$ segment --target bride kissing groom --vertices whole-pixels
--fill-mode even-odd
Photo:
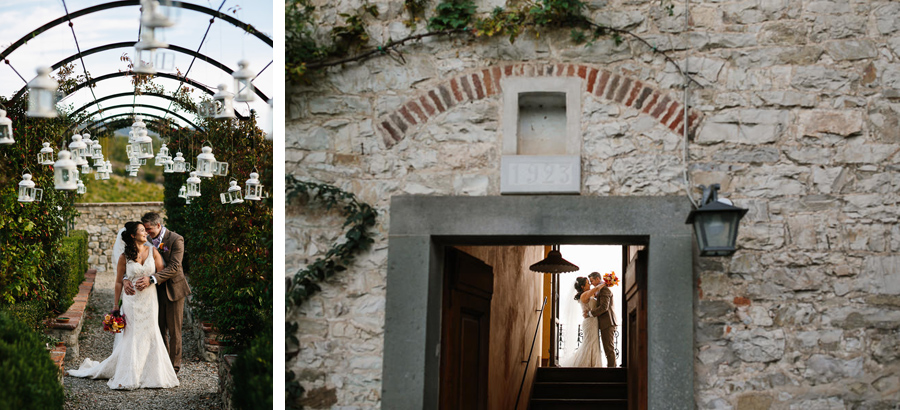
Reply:
[[[159,213],[147,212],[140,222],[128,222],[118,235],[113,250],[113,260],[117,260],[114,309],[119,309],[119,300],[122,300],[121,309],[127,319],[127,325],[121,333],[116,334],[113,353],[101,363],[86,358],[79,369],[68,371],[69,376],[108,380],[107,385],[112,389],[165,388],[179,386],[176,374],[181,366],[182,347],[181,332],[185,297],[191,293],[183,272],[184,238],[165,228]]]

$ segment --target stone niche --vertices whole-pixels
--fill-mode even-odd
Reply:
[[[502,79],[503,99],[503,154],[501,160],[501,194],[579,194],[581,182],[581,98],[582,80],[577,78],[531,77],[518,77]]]

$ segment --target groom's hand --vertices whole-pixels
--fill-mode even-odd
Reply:
[[[584,318],[588,318],[589,316],[589,311],[585,310],[584,312],[583,310],[583,316]]]
[[[142,291],[150,285],[150,282],[149,277],[144,276],[144,277],[139,278],[136,284],[137,288]]]
[[[125,279],[124,281],[123,279],[124,290],[127,295],[133,295],[135,294],[135,290],[133,285],[131,281],[127,279]]]

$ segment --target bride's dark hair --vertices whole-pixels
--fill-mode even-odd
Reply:
[[[584,286],[588,279],[585,277],[578,277],[575,282],[574,287],[577,293],[574,299],[579,300],[584,291]]]
[[[122,232],[121,237],[125,245],[123,254],[125,255],[126,261],[129,260],[137,261],[138,255],[138,249],[135,243],[134,235],[136,234],[138,227],[142,224],[139,222],[127,222],[124,227],[126,229]]]

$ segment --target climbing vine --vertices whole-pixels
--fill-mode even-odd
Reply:
[[[286,285],[286,304],[287,310],[301,305],[315,293],[321,290],[320,283],[347,269],[357,254],[368,249],[373,242],[369,229],[375,225],[377,213],[373,207],[359,200],[352,194],[331,185],[301,181],[292,176],[286,176],[286,200],[288,204],[295,198],[303,197],[320,202],[329,210],[340,207],[346,218],[342,228],[349,228],[342,239],[325,253],[324,257],[319,258],[296,273],[293,277],[288,279]],[[297,408],[299,399],[304,391],[293,372],[286,372],[287,407]],[[295,357],[299,352],[295,349],[299,344],[297,323],[288,321],[286,325],[286,334],[288,338],[287,355],[288,359]]]
[[[512,42],[528,28],[534,29],[537,37],[543,29],[571,28],[570,37],[573,42],[589,46],[600,37],[609,36],[619,45],[627,37],[635,40],[661,56],[691,82],[699,86],[700,84],[684,71],[670,56],[635,33],[628,30],[609,27],[591,21],[584,13],[586,5],[580,0],[547,0],[525,1],[512,8],[497,7],[490,13],[480,18],[475,15],[475,3],[471,0],[444,0],[436,6],[434,16],[428,20],[428,32],[390,41],[373,49],[363,50],[369,40],[365,27],[366,15],[378,16],[376,8],[367,4],[354,14],[342,13],[345,24],[334,27],[330,32],[330,45],[321,45],[316,41],[314,29],[316,21],[313,15],[315,8],[308,0],[287,0],[286,5],[286,76],[289,81],[309,81],[310,73],[351,62],[360,61],[385,54],[404,62],[401,47],[409,43],[429,37],[461,34],[481,37],[506,36]],[[404,6],[411,16],[406,25],[414,27],[427,0],[406,0]],[[663,1],[659,4],[672,15],[674,9]]]

